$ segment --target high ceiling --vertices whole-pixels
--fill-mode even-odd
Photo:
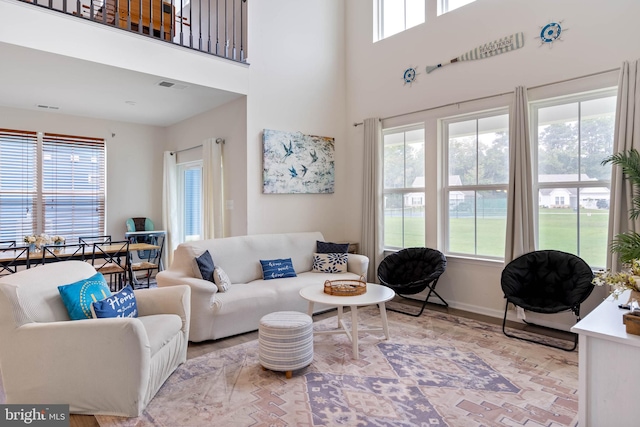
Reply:
[[[217,107],[241,96],[237,94],[173,80],[168,80],[155,76],[21,47],[0,42],[0,106],[10,107],[36,111],[42,111],[157,126],[170,126],[185,119]]]

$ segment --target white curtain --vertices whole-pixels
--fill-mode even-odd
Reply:
[[[363,185],[362,225],[361,236],[361,252],[369,258],[369,264],[367,280],[371,282],[377,281],[377,267],[383,258],[383,211],[382,207],[383,197],[382,190],[383,186],[382,175],[382,141],[381,124],[378,118],[364,119],[364,162]]]
[[[217,143],[215,139],[206,139],[203,144],[203,239],[209,239],[225,237],[224,200],[223,187],[224,189],[223,174],[223,142]]]
[[[629,150],[633,148],[640,150],[640,59],[630,63],[626,61],[622,64],[618,86],[613,152],[617,153]],[[632,205],[632,188],[630,182],[624,178],[620,167],[614,166],[612,172],[610,202],[610,211],[608,237],[608,245],[616,235],[629,231],[640,232],[640,220],[633,221],[629,220],[629,210]],[[607,267],[616,270],[619,266],[619,254],[608,251]]]
[[[532,169],[529,128],[528,121],[528,104],[526,88],[517,86],[514,93],[514,101],[510,115],[509,138],[509,180],[507,210],[507,222],[505,252],[505,264],[523,254],[535,250],[535,242],[533,210],[534,197],[532,187]]]
[[[166,231],[163,259],[165,268],[171,264],[173,257],[173,252],[177,246],[178,242],[178,228],[177,219],[178,215],[177,198],[177,176],[176,155],[168,151],[164,151],[163,176],[162,214],[163,229]]]

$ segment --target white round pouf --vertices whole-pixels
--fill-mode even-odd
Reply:
[[[286,372],[286,377],[291,379],[292,371],[308,366],[313,360],[313,324],[312,319],[308,314],[292,311],[282,311],[268,314],[261,318],[259,328],[259,361],[264,369]]]

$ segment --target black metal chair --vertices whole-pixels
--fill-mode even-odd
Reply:
[[[80,236],[78,239],[78,243],[88,245],[92,245],[95,243],[109,243],[113,240],[111,235],[93,235],[91,236]]]
[[[509,303],[526,310],[538,313],[548,314],[572,311],[576,317],[576,322],[580,320],[580,304],[586,300],[593,290],[593,272],[589,265],[581,258],[572,254],[555,250],[539,250],[522,255],[508,263],[503,270],[501,278],[501,284],[506,302],[502,328],[506,336],[561,349],[567,351],[572,351],[576,348],[579,335],[575,334],[574,342],[572,347],[563,347],[549,342],[539,341],[507,333],[506,322]]]
[[[29,269],[30,258],[29,247],[5,247],[0,249],[0,276],[17,273],[19,267],[22,266]]]
[[[433,295],[442,301],[441,305],[448,306],[448,304],[435,290],[439,277],[445,272],[447,261],[443,253],[435,249],[420,247],[406,248],[385,257],[378,267],[377,273],[380,283],[394,290],[396,294],[404,298],[418,301],[422,300],[405,296],[418,294],[428,288],[429,291],[418,314],[387,307],[387,309],[416,317],[421,315],[429,299]]]
[[[106,243],[94,243],[91,262],[97,272],[101,273],[105,276],[109,276],[110,289],[113,291],[119,291],[125,286],[128,280],[128,276],[132,273],[130,264],[129,243],[128,239],[121,241],[113,241]]]
[[[45,245],[41,247],[41,254],[40,265],[44,265],[50,263],[71,260],[76,260],[85,261],[85,244],[65,244],[63,245]]]

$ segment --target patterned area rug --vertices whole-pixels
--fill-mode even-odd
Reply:
[[[191,359],[177,370],[166,382],[140,418],[96,417],[102,427],[154,426],[173,427],[221,426],[225,427],[260,426],[445,426],[456,427],[485,426],[577,426],[578,355],[505,337],[499,327],[446,314],[426,311],[419,319],[392,312],[388,313],[391,338],[387,342],[382,334],[362,333],[360,341],[360,359],[352,360],[350,343],[345,335],[317,335],[314,342],[314,362],[308,367],[294,372],[293,378],[288,381],[283,373],[262,370],[258,362],[258,342],[254,341]],[[360,321],[370,327],[380,327],[379,312],[374,308],[359,309]],[[330,329],[336,325],[335,317],[314,323],[316,329]]]

